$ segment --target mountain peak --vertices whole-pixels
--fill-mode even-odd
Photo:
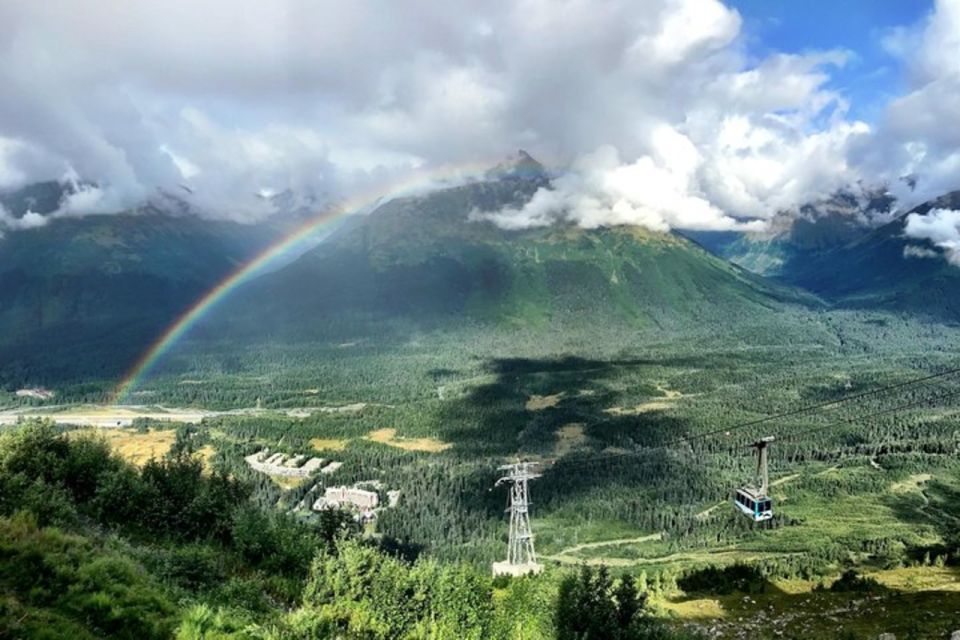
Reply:
[[[544,166],[523,149],[519,149],[516,153],[509,156],[485,173],[487,178],[500,180],[509,179],[541,182],[545,184],[549,181],[549,176]]]

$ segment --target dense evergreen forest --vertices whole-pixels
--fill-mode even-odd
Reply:
[[[934,635],[956,625],[960,602],[943,590],[918,591],[900,578],[956,580],[960,505],[960,438],[955,423],[960,373],[913,382],[957,367],[955,327],[890,314],[793,309],[779,327],[764,321],[732,328],[723,341],[691,327],[629,332],[619,325],[531,338],[521,331],[508,335],[465,324],[460,332],[423,332],[402,343],[388,339],[287,346],[239,347],[198,338],[181,346],[130,398],[146,409],[191,406],[225,411],[178,429],[168,452],[137,468],[123,462],[84,428],[25,425],[5,434],[3,509],[13,557],[39,558],[66,544],[74,563],[61,584],[81,579],[87,563],[122,563],[130,605],[159,635],[265,637],[583,637],[660,637],[655,634],[709,632],[710,626],[688,610],[711,602],[749,617],[743,594],[795,612],[806,606],[784,586],[800,584],[821,608],[855,592],[885,610],[851,626],[851,638],[891,629]],[[506,553],[505,490],[493,488],[501,465],[519,458],[536,461],[543,476],[531,482],[537,550],[548,570],[538,578],[491,580],[489,564]],[[28,630],[31,619],[77,626],[93,637],[107,633],[82,604],[25,592],[19,565],[4,588],[5,618]],[[732,509],[729,493],[756,473],[750,442],[763,435],[777,436],[770,453],[775,519],[755,524]],[[326,487],[355,485],[400,492],[399,502],[362,527],[350,515],[309,509]],[[293,455],[316,455],[343,464],[337,471],[290,483],[252,470],[243,459],[263,449]],[[81,402],[103,402],[107,386],[94,383],[62,388],[54,401],[7,397],[6,403],[56,415]],[[142,418],[124,432],[132,440],[172,433],[170,423]],[[918,607],[946,615],[911,623],[906,611]],[[101,587],[92,578],[72,592],[98,599]],[[767,421],[769,416],[825,403],[821,408]],[[843,591],[861,579],[879,590]],[[851,570],[859,573],[834,589],[830,585]],[[819,624],[813,610],[804,621],[786,625]],[[735,637],[736,626],[713,631]],[[598,614],[571,614],[579,605]]]
[[[361,541],[349,515],[327,510],[310,526],[285,515],[260,508],[250,500],[253,487],[219,468],[205,474],[200,457],[191,454],[188,437],[165,457],[138,469],[116,456],[105,442],[86,435],[69,437],[52,425],[35,421],[2,435],[0,446],[0,636],[40,638],[476,638],[678,638],[647,612],[645,596],[628,575],[615,580],[604,570],[564,576],[560,582],[530,578],[495,581],[472,565],[427,559],[403,560],[372,540]]]

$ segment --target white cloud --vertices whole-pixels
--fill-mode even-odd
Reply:
[[[64,168],[64,164],[36,147],[20,139],[3,136],[0,129],[0,190],[14,189],[39,178],[45,178],[61,174]]]
[[[851,160],[860,164],[864,173],[889,184],[897,190],[899,196],[910,203],[918,203],[960,187],[960,132],[954,124],[960,120],[960,0],[936,0],[934,8],[921,24],[895,30],[883,40],[887,50],[901,57],[906,69],[906,93],[894,98],[887,107],[874,135],[856,149]],[[908,175],[914,179],[912,185],[901,179]]]
[[[927,240],[935,246],[943,250],[943,256],[952,264],[960,266],[960,210],[940,209],[933,209],[925,214],[914,213],[908,216],[904,232],[907,237]],[[929,254],[922,254],[917,251],[911,251],[911,257],[930,257]],[[909,246],[905,248],[904,255],[907,256]]]
[[[687,0],[676,0],[661,7],[659,24],[654,33],[641,36],[631,47],[628,54],[649,67],[678,65],[699,54],[719,50],[732,42],[739,32],[741,20],[737,12],[730,10],[719,2],[702,2]]]
[[[32,211],[28,211],[19,219],[17,227],[22,229],[39,227],[47,224],[47,218],[40,214]]]
[[[31,211],[27,211],[24,215],[19,218],[14,217],[0,205],[0,238],[3,238],[2,229],[19,230],[34,228],[43,226],[47,224],[48,218],[38,213]]]
[[[61,201],[59,209],[50,216],[53,217],[75,217],[106,212],[115,212],[123,209],[126,203],[118,198],[118,191],[102,188],[94,185],[84,184],[76,184],[73,193],[67,193]]]
[[[906,245],[903,249],[903,258],[932,259],[938,258],[942,255],[936,251],[929,248],[917,245]]]
[[[744,224],[725,214],[695,192],[694,178],[702,160],[696,148],[686,137],[669,127],[663,126],[654,131],[652,138],[653,155],[646,155],[628,163],[622,162],[617,150],[608,145],[578,159],[569,172],[556,179],[551,189],[541,188],[522,209],[507,209],[496,212],[476,212],[471,215],[476,220],[488,220],[509,229],[545,226],[560,220],[571,222],[586,228],[626,224],[643,226],[656,231],[666,231],[674,227],[697,229],[725,229],[744,228]]]
[[[13,188],[20,185],[26,180],[26,176],[23,170],[18,167],[14,156],[19,151],[20,146],[16,141],[6,138],[0,137],[0,189],[9,188]]]
[[[545,224],[560,217],[587,226],[633,222],[653,227],[735,228],[819,198],[860,180],[896,182],[904,173],[917,173],[922,193],[954,188],[960,167],[960,23],[960,0],[939,0],[926,23],[887,34],[886,48],[903,56],[910,90],[892,103],[876,127],[849,118],[845,97],[830,86],[831,71],[852,56],[841,50],[748,57],[739,12],[717,0],[606,1],[600,10],[593,0],[459,0],[447,3],[218,0],[171,2],[90,0],[81,13],[70,0],[0,3],[0,188],[59,175],[68,167],[97,185],[66,202],[65,215],[129,207],[157,193],[189,186],[198,209],[245,221],[272,214],[273,206],[258,193],[292,191],[335,200],[431,166],[490,163],[506,149],[524,146],[553,166],[572,166],[574,172],[522,210],[488,216],[505,225]]]
[[[574,162],[571,175],[557,181],[555,193],[542,193],[521,211],[509,210],[475,215],[512,228],[544,225],[552,219],[571,220],[583,226],[638,224],[660,231],[672,228],[715,229],[761,228],[764,221],[856,182],[858,172],[846,161],[850,145],[871,131],[865,123],[845,120],[846,104],[838,95],[822,87],[828,78],[823,66],[842,64],[847,55],[839,51],[797,56],[774,56],[758,66],[745,68],[743,59],[723,49],[688,68],[674,70],[676,86],[682,87],[671,107],[655,118],[648,112],[644,126],[615,147],[607,144]],[[687,95],[682,92],[689,86],[705,87],[699,93]],[[560,208],[550,215],[549,206]]]

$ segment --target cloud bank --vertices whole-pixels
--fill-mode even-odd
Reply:
[[[475,220],[488,220],[506,229],[518,229],[547,226],[561,220],[587,228],[625,224],[640,225],[656,231],[667,231],[675,227],[694,229],[756,229],[757,221],[747,222],[730,217],[697,193],[693,186],[696,171],[702,160],[691,142],[671,128],[665,127],[653,133],[659,142],[657,156],[644,156],[630,163],[623,163],[616,149],[609,145],[578,159],[568,172],[555,179],[551,188],[541,188],[522,209],[506,209],[496,212],[473,212],[470,217]]]
[[[914,213],[907,217],[904,235],[909,238],[926,240],[934,246],[942,250],[942,255],[947,261],[956,266],[960,266],[960,210],[942,209],[933,209],[923,215]],[[925,246],[915,245],[908,245],[904,250],[905,257],[934,257],[941,255]]]
[[[939,0],[925,21],[885,35],[888,50],[900,58],[907,87],[870,124],[849,117],[848,97],[831,82],[833,71],[851,62],[852,52],[836,51],[750,55],[740,13],[717,0],[649,0],[640,11],[635,2],[572,0],[459,0],[445,3],[216,0],[172,2],[90,0],[80,9],[69,0],[0,3],[0,189],[73,173],[97,184],[66,204],[71,214],[117,210],[137,204],[161,191],[185,193],[200,212],[240,220],[257,220],[277,209],[265,193],[306,193],[310,202],[336,199],[400,180],[423,167],[492,163],[507,149],[523,146],[554,168],[570,168],[551,191],[540,191],[524,209],[474,214],[513,229],[566,220],[586,227],[628,223],[652,228],[755,229],[782,213],[856,183],[888,184],[909,200],[955,188],[960,164],[960,0]],[[915,175],[913,192],[900,178]]]

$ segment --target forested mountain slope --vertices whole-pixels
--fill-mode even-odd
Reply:
[[[290,344],[321,337],[405,336],[411,328],[458,328],[472,324],[505,331],[519,329],[560,333],[602,325],[678,333],[716,321],[725,327],[742,320],[775,315],[788,304],[813,300],[789,288],[772,283],[716,257],[680,235],[653,232],[637,227],[584,229],[568,224],[522,230],[504,230],[476,214],[524,205],[538,189],[550,187],[550,175],[532,158],[522,151],[474,181],[421,195],[390,200],[368,214],[348,217],[330,238],[288,265],[263,275],[231,296],[208,320],[218,338],[224,327],[247,348],[271,339]],[[127,368],[190,304],[288,230],[290,219],[252,226],[211,220],[150,204],[125,214],[51,218],[46,225],[10,231],[0,242],[0,352],[5,364],[0,374],[8,386],[52,383],[88,377],[109,379]],[[3,197],[13,217],[55,210],[67,187],[46,182]],[[201,341],[206,335],[202,328],[192,334]]]
[[[328,240],[286,268],[267,275],[234,297],[220,316],[238,327],[290,337],[362,335],[372,324],[401,324],[408,321],[423,327],[456,326],[471,322],[503,327],[555,329],[598,322],[674,330],[693,322],[725,322],[751,315],[774,313],[786,303],[804,299],[792,289],[774,284],[714,256],[684,237],[633,227],[584,229],[569,225],[506,231],[476,214],[522,205],[537,189],[547,185],[547,176],[526,166],[520,169],[501,168],[484,180],[415,197],[391,200],[367,215],[353,218]]]
[[[782,277],[788,281],[791,275],[826,253],[855,241],[870,232],[877,220],[887,218],[896,201],[889,195],[881,191],[856,194],[846,191],[840,191],[818,202],[806,204],[794,212],[786,212],[770,221],[770,231],[763,233],[745,233],[733,231],[683,231],[684,235],[694,240],[713,253],[754,273],[770,277]]]
[[[872,228],[863,224],[863,215],[889,210],[890,203],[884,200],[873,203],[869,208],[849,206],[844,209],[835,206],[812,217],[796,217],[784,231],[761,236],[730,232],[684,232],[691,238],[713,253],[758,274],[771,277],[782,283],[804,289],[828,301],[850,308],[865,308],[913,313],[955,322],[960,316],[960,305],[956,301],[960,292],[960,269],[950,263],[943,251],[928,240],[908,236],[906,229],[909,217],[915,214],[924,215],[934,209],[957,209],[960,205],[960,190],[922,204],[878,227]]]
[[[6,232],[0,245],[0,380],[16,384],[38,384],[65,378],[117,374],[200,295],[265,246],[278,231],[271,227],[208,220],[192,215],[176,215],[151,205],[130,213],[56,218],[44,225]],[[59,201],[50,182],[6,196],[11,212],[37,211],[39,201],[49,210]]]
[[[960,269],[950,264],[929,241],[907,237],[904,231],[910,214],[925,214],[934,209],[960,209],[960,191],[955,191],[916,207],[893,221],[849,243],[829,251],[783,275],[784,280],[849,306],[881,308],[919,313],[950,320],[960,318]],[[921,247],[927,255],[923,257],[912,257],[907,247]]]

